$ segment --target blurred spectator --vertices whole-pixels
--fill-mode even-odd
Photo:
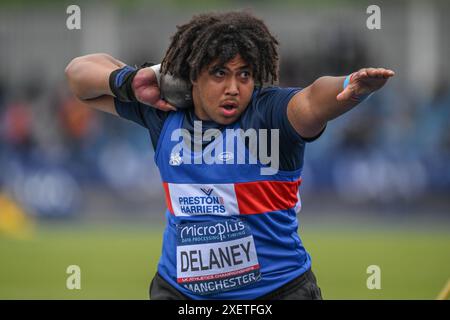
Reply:
[[[67,145],[73,147],[77,146],[78,148],[87,143],[95,134],[98,125],[95,112],[77,99],[73,95],[69,95],[62,98],[60,102],[59,119],[61,122],[61,128],[65,138]]]
[[[33,141],[32,130],[32,119],[30,105],[22,101],[14,101],[7,104],[2,119],[2,130],[1,134],[3,142],[8,146],[12,148],[17,152],[22,153],[26,153],[31,147]]]

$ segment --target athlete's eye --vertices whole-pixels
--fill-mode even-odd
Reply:
[[[218,69],[220,70],[216,70],[214,73],[214,76],[221,78],[225,76],[225,74],[226,74],[224,70]]]
[[[245,71],[241,72],[241,77],[245,79],[249,78],[251,77],[251,73],[248,71]]]

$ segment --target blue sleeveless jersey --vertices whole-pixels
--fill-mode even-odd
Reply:
[[[298,191],[301,180],[301,169],[294,171],[279,171],[273,175],[261,175],[261,170],[264,166],[249,152],[240,136],[227,133],[240,128],[239,121],[226,127],[219,138],[208,144],[203,150],[196,153],[188,150],[179,148],[182,138],[172,142],[172,133],[181,128],[185,111],[171,112],[164,124],[155,154],[155,161],[159,169],[163,184],[168,208],[166,212],[167,224],[164,232],[162,254],[158,267],[159,274],[171,285],[189,298],[196,299],[252,299],[260,297],[277,289],[307,271],[311,266],[310,257],[303,246],[297,232],[298,224],[296,213],[300,206]],[[196,164],[195,158],[214,154],[212,149],[220,142],[224,148],[228,143],[234,147],[233,152],[228,151],[220,154],[223,163]],[[236,162],[237,157],[242,157],[246,160],[244,164]],[[183,159],[191,158],[191,163],[187,163]]]

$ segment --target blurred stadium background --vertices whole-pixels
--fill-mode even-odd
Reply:
[[[249,9],[266,21],[281,43],[281,86],[306,86],[321,75],[343,75],[365,66],[391,67],[397,74],[387,87],[352,112],[330,123],[321,139],[307,146],[300,218],[300,234],[313,259],[313,266],[325,299],[434,299],[450,277],[450,72],[449,3],[445,1],[235,1],[152,1],[0,1],[0,299],[147,299],[149,283],[156,269],[164,223],[164,198],[159,175],[152,160],[153,153],[147,131],[126,121],[85,108],[68,92],[63,70],[72,57],[95,52],[106,52],[132,65],[161,59],[177,24],[187,21],[194,14],[212,10]],[[81,7],[81,30],[68,30],[66,9],[72,3]],[[368,30],[366,9],[372,3],[381,7],[381,30]],[[81,267],[81,290],[68,290],[66,269],[70,264]],[[381,269],[381,290],[369,290],[366,286],[368,265],[378,265]]]

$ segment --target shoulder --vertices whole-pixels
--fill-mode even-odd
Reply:
[[[250,103],[241,121],[243,130],[251,128],[256,129],[277,129],[279,133],[278,140],[276,144],[279,153],[280,169],[288,171],[296,170],[302,167],[303,163],[303,151],[305,146],[304,142],[301,138],[295,131],[290,124],[287,117],[287,107],[293,96],[301,90],[301,88],[284,88],[272,86],[273,87],[261,88],[255,89]],[[269,149],[272,143],[268,143]],[[268,139],[271,139],[271,135],[269,135]]]
[[[252,104],[260,106],[269,106],[276,107],[282,105],[280,104],[288,103],[293,96],[298,92],[301,91],[301,88],[293,87],[285,87],[271,86],[269,87],[265,87],[261,88],[259,87],[254,90],[252,98]]]
[[[276,86],[272,86],[268,87],[256,87],[254,91],[250,102],[242,118],[242,122],[243,126],[257,128],[280,128],[281,123],[287,115],[287,107],[293,96],[301,90],[301,88],[288,87],[284,88]]]

